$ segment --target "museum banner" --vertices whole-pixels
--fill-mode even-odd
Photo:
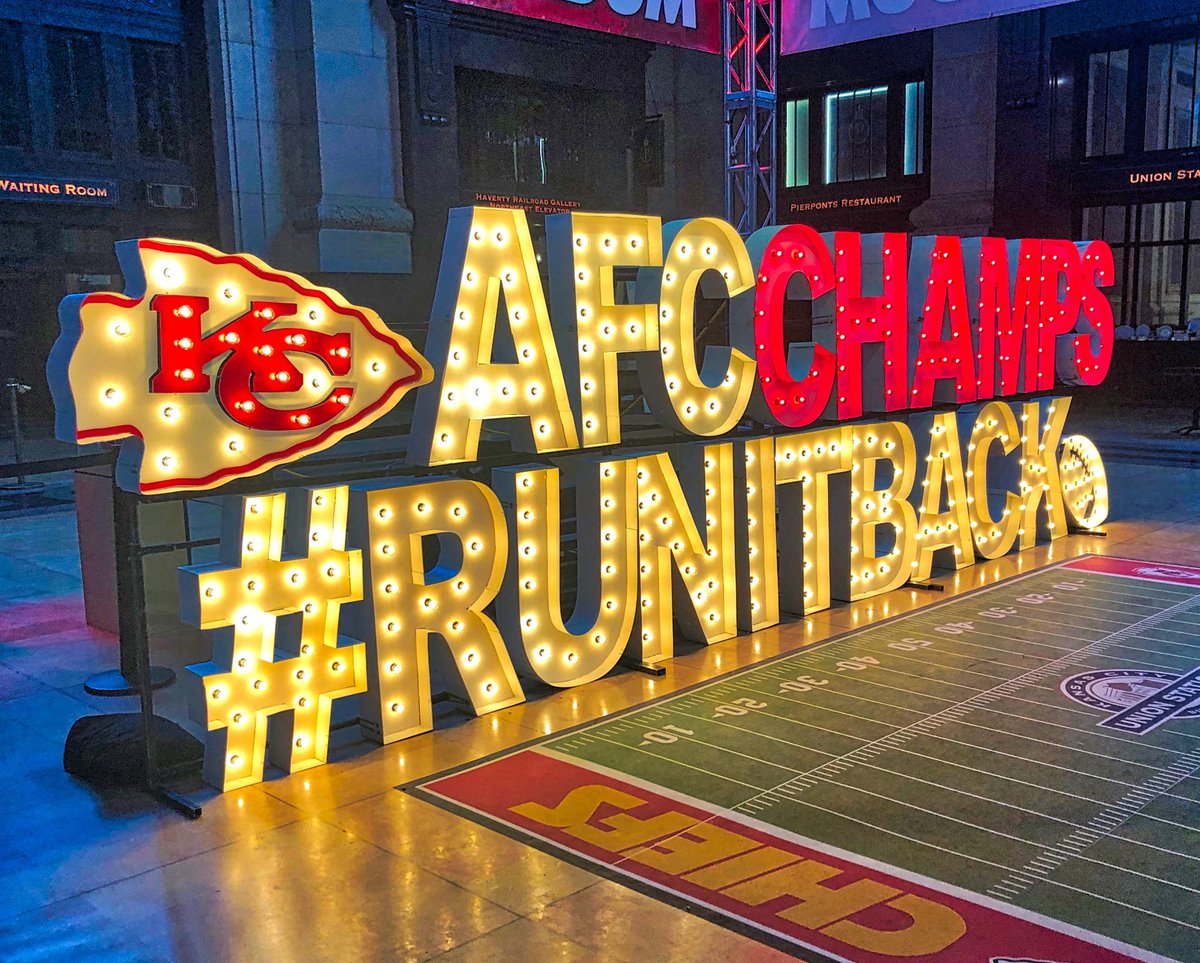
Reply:
[[[964,22],[1026,11],[1059,4],[1071,0],[781,0],[781,54],[797,53]]]
[[[563,24],[658,43],[718,53],[722,50],[721,5],[717,0],[454,0],[462,3],[523,17]]]

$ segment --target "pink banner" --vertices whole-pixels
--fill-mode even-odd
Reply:
[[[462,3],[524,17],[557,23],[664,44],[717,53],[721,52],[721,6],[717,0],[455,0]]]
[[[1091,555],[1073,560],[1065,564],[1063,568],[1076,569],[1141,579],[1187,585],[1200,585],[1200,568],[1159,562]]]
[[[812,50],[870,39],[1051,6],[1069,0],[781,0],[781,50],[784,54]]]

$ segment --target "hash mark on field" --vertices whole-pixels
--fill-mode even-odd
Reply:
[[[1154,792],[1147,792],[1145,788],[1133,788],[1117,803],[1103,810],[1088,821],[1088,828],[1077,829],[1048,851],[1058,859],[1055,870],[1073,856],[1087,859],[1082,852],[1126,823],[1175,785],[1192,776],[1200,769],[1200,750],[1195,750],[1184,759],[1176,760],[1162,773],[1146,780],[1142,787],[1153,787]],[[1010,899],[1029,886],[1019,879],[1019,871],[1015,871],[989,889],[988,894]],[[1038,863],[1047,853],[1030,860],[1022,870],[1038,872]],[[1072,851],[1063,854],[1063,848]]]

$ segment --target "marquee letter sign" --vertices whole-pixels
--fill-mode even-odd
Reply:
[[[48,376],[55,400],[58,437],[76,443],[123,440],[119,467],[123,485],[146,494],[211,488],[327,448],[390,411],[409,389],[429,381],[433,371],[407,340],[391,332],[373,311],[353,306],[334,290],[313,285],[297,275],[276,271],[250,255],[226,255],[200,244],[156,239],[122,242],[116,249],[127,283],[126,295],[99,293],[66,297],[60,307],[61,334],[51,355]]]
[[[820,234],[804,225],[764,228],[744,243],[727,223],[710,217],[670,223],[642,215],[568,213],[547,218],[550,285],[547,297],[524,212],[467,208],[452,211],[423,357],[370,311],[247,255],[226,255],[195,243],[147,239],[119,245],[128,292],[67,297],[59,310],[63,329],[49,365],[62,439],[121,441],[118,482],[143,493],[206,490],[327,448],[385,414],[419,385],[407,455],[409,465],[439,467],[430,474],[228,500],[221,563],[183,569],[183,616],[216,635],[212,662],[194,667],[196,720],[209,732],[206,777],[222,789],[261,780],[265,760],[292,771],[324,762],[332,700],[356,697],[362,731],[383,744],[432,729],[432,693],[454,691],[478,714],[523,702],[526,682],[575,687],[605,675],[622,659],[647,665],[671,659],[678,638],[707,645],[778,624],[781,611],[809,613],[904,585],[1105,522],[1109,494],[1101,455],[1084,435],[1064,436],[1070,398],[1050,396],[1056,384],[1096,385],[1105,377],[1112,355],[1112,251],[1101,241]],[[672,443],[624,451],[618,357],[634,359],[649,411]],[[729,300],[729,344],[698,344],[694,309],[698,294]],[[476,463],[483,424],[502,428],[526,457],[482,475]],[[789,296],[812,301],[812,340],[789,344],[782,321]],[[564,505],[574,503],[573,554],[563,553]],[[578,585],[571,613],[563,608],[564,580]]]

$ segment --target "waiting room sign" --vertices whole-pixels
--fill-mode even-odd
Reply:
[[[221,561],[181,571],[183,618],[215,634],[213,661],[198,666],[197,720],[208,730],[206,776],[225,790],[261,780],[265,758],[289,772],[325,762],[332,700],[356,694],[363,729],[387,744],[432,729],[432,692],[455,689],[481,714],[524,701],[522,678],[568,688],[606,675],[621,659],[652,666],[672,658],[676,636],[707,645],[777,624],[782,612],[809,613],[928,578],[935,563],[956,569],[1105,521],[1108,495],[1102,459],[1087,438],[1063,435],[1070,398],[1049,396],[1057,384],[1098,385],[1111,363],[1113,254],[1105,242],[819,233],[801,223],[763,228],[744,242],[727,222],[709,217],[663,224],[653,216],[572,212],[547,217],[550,288],[544,291],[524,210],[470,207],[451,211],[424,352],[339,295],[245,255],[227,255],[192,242],[144,239],[119,245],[127,293],[71,295],[60,306],[62,332],[48,365],[63,440],[122,442],[118,482],[146,494],[211,489],[328,448],[385,415],[416,389],[406,478],[312,488],[291,502],[282,492],[229,499]],[[650,448],[624,438],[616,371],[619,356],[633,356],[651,417],[677,440]],[[560,490],[575,486],[580,588],[573,613],[564,616],[560,595]],[[729,298],[730,345],[698,350],[694,313],[699,293]],[[793,281],[813,300],[813,343],[786,345],[782,311]],[[529,456],[478,479],[479,439],[486,425]],[[636,296],[628,303],[615,297],[617,270],[637,271]],[[451,658],[430,660],[430,635],[442,639]],[[427,568],[425,548],[435,542],[437,563]]]

